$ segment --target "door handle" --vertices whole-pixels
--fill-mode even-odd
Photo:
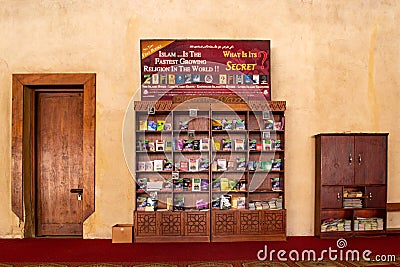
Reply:
[[[71,194],[72,193],[74,193],[78,194],[77,198],[78,200],[82,200],[83,189],[77,188],[79,189],[70,189]]]

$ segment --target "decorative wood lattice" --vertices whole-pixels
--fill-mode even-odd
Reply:
[[[161,215],[161,223],[160,223],[162,235],[173,236],[177,235],[181,235],[181,225],[182,227],[181,220],[181,214],[178,212],[172,213],[174,212],[162,212]]]
[[[156,235],[157,226],[156,221],[156,213],[137,213],[136,218],[137,221],[136,226],[136,231],[138,236],[143,236]]]
[[[264,231],[269,232],[284,232],[285,230],[284,221],[284,217],[282,212],[265,212],[263,216],[264,217],[262,221],[263,221],[263,225]]]
[[[149,107],[150,108],[154,107],[155,109],[155,111],[168,111],[172,110],[172,101],[135,101],[134,104],[134,110],[137,111],[147,111]]]
[[[265,111],[269,110],[272,111],[285,111],[286,109],[286,101],[249,101],[248,104],[251,110],[256,111]]]
[[[241,234],[258,234],[260,230],[260,219],[259,212],[241,212],[240,215],[240,230]]]
[[[215,226],[215,234],[218,235],[231,235],[235,234],[236,220],[235,215],[236,214],[232,212],[232,213],[225,212],[223,213],[216,213],[214,222]]]
[[[195,214],[189,213],[186,217],[186,234],[189,235],[205,235],[209,234],[208,231],[208,222],[206,214],[202,214],[194,213]]]

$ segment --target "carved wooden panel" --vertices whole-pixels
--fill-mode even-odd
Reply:
[[[137,236],[153,236],[157,234],[157,222],[156,213],[154,212],[136,212],[135,223],[135,231]]]
[[[165,236],[171,236],[182,235],[182,219],[181,212],[161,212],[159,213],[158,213],[160,217],[160,234]]]
[[[241,211],[239,217],[240,226],[239,228],[240,234],[260,234],[260,213],[257,211]]]
[[[209,226],[210,222],[209,217],[209,212],[187,212],[189,213],[185,213],[185,235],[189,236],[192,235],[205,235],[205,236],[210,234],[209,231],[210,230]]]
[[[213,231],[214,229],[213,235],[231,235],[236,234],[237,219],[236,218],[236,212],[232,211],[215,211],[213,214]]]
[[[281,211],[263,211],[262,214],[262,221],[261,219],[262,227],[263,229],[266,234],[270,233],[274,233],[278,232],[281,233],[286,231],[285,226],[285,218],[284,211],[280,210]]]
[[[135,101],[134,104],[134,110],[137,111],[147,111],[149,107],[154,107],[155,109],[155,111],[168,111],[172,110],[172,101]]]

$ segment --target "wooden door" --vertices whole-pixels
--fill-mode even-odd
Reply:
[[[384,209],[386,206],[386,186],[367,186],[366,189],[366,194],[365,207],[368,208],[380,208]]]
[[[83,220],[82,211],[82,200],[78,199],[78,194],[71,193],[71,189],[75,189],[82,188],[81,179],[82,175],[83,149],[83,92],[38,92],[36,98],[36,212],[37,216],[36,219],[37,236],[64,235],[82,235],[83,229],[82,224]],[[85,197],[84,192],[82,197]]]
[[[322,186],[320,190],[321,190],[321,197],[320,202],[321,208],[340,209],[342,208],[343,196],[343,190],[342,186]]]
[[[367,185],[372,184],[386,184],[387,156],[387,135],[367,135],[363,136],[355,136],[355,184],[363,184]]]
[[[347,136],[334,135],[330,136],[321,136],[321,185],[349,185],[353,184],[354,180],[354,136]]]

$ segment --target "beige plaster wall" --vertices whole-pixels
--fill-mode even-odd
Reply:
[[[111,238],[111,225],[118,223],[131,223],[134,206],[133,182],[125,163],[122,142],[122,131],[125,112],[140,83],[139,40],[143,38],[202,39],[272,39],[272,88],[273,100],[287,100],[286,180],[288,220],[288,235],[313,235],[314,185],[314,135],[321,132],[389,132],[389,201],[400,201],[400,167],[396,164],[400,159],[400,118],[399,114],[400,60],[398,45],[400,41],[400,3],[396,0],[331,1],[325,0],[202,0],[155,0],[151,1],[133,0],[30,0],[0,0],[0,123],[2,127],[0,141],[0,237],[21,237],[23,226],[11,211],[10,191],[11,147],[11,77],[12,73],[91,72],[97,73],[96,187],[96,212],[84,223],[84,237],[89,238]],[[399,218],[391,216],[389,225],[400,225]]]

